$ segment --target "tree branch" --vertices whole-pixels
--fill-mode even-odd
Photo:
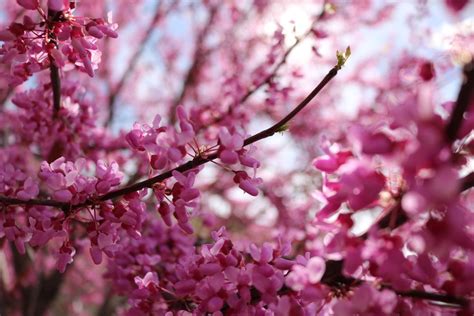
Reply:
[[[345,276],[343,273],[343,260],[326,260],[326,270],[320,282],[331,287],[351,287],[360,285],[366,281]],[[398,295],[404,297],[409,297],[415,299],[427,300],[442,303],[446,303],[456,305],[462,307],[466,306],[468,303],[468,299],[447,294],[428,292],[417,290],[400,291],[393,289],[393,287],[387,284],[383,284],[380,289],[387,289],[392,291]]]
[[[60,109],[61,101],[61,84],[58,67],[54,65],[52,58],[50,58],[50,75],[53,94],[53,118],[57,118],[58,113]]]
[[[125,187],[120,189],[115,190],[100,196],[93,200],[89,200],[75,205],[70,204],[53,200],[44,200],[36,199],[24,200],[2,196],[0,196],[0,202],[9,205],[39,205],[52,206],[60,208],[64,211],[76,209],[95,204],[98,201],[104,201],[116,198],[146,188],[150,188],[155,184],[163,181],[171,177],[173,171],[184,172],[195,168],[219,157],[216,152],[205,157],[201,156],[197,156],[192,160],[185,163],[171,170],[165,172],[156,176]],[[287,123],[310,103],[310,102],[337,74],[339,69],[337,65],[330,70],[322,80],[307,97],[296,106],[295,109],[274,125],[244,140],[244,147],[273,135],[284,130]]]
[[[387,285],[383,285],[382,288],[391,290],[398,295],[405,297],[410,297],[410,298],[426,300],[442,303],[446,303],[456,305],[463,307],[468,304],[468,299],[461,297],[451,295],[415,290],[402,291],[394,290],[391,286]]]
[[[54,60],[51,55],[49,57],[50,67],[49,65],[51,83],[53,95],[53,119],[57,118],[58,113],[60,109],[61,101],[61,84],[58,67],[55,65]],[[48,35],[50,40],[57,48],[57,42],[56,37],[52,29],[54,22],[57,22],[61,12],[56,11],[52,10],[48,10]]]
[[[36,206],[34,205],[50,206],[54,207],[61,208],[68,206],[68,204],[66,203],[54,200],[40,199],[34,199],[24,200],[0,195],[0,204],[9,205],[25,205]]]
[[[129,193],[135,192],[144,188],[150,188],[156,183],[161,182],[171,177],[174,170],[184,172],[195,168],[217,158],[217,154],[212,154],[206,157],[198,156],[191,160],[173,169],[153,177],[110,192],[98,197],[95,201],[87,200],[86,202],[74,205],[58,201],[46,199],[34,199],[24,200],[0,195],[0,204],[9,205],[39,205],[56,207],[62,209],[66,214],[69,210],[79,208],[94,204],[97,201],[104,201],[122,196]],[[276,133],[285,129],[285,125],[295,116],[328,84],[330,80],[336,76],[338,69],[334,66],[313,91],[291,112],[281,120],[271,127],[256,134],[244,140],[244,146],[247,146],[262,139],[269,137]],[[474,186],[474,173],[471,173],[461,179],[461,192],[469,189]],[[384,217],[379,223],[381,228],[387,227],[389,219]],[[405,220],[401,219],[402,223]]]
[[[271,136],[276,133],[284,130],[287,123],[294,117],[302,110],[307,106],[307,105],[325,86],[330,81],[336,76],[338,72],[337,66],[332,68],[319,84],[297,107],[281,120],[271,127],[256,134],[248,138],[244,141],[244,145],[246,146],[264,138]]]
[[[461,127],[463,119],[464,114],[468,109],[469,106],[473,103],[474,95],[474,61],[471,61],[469,64],[465,65],[463,72],[464,77],[463,79],[464,81],[460,89],[457,100],[449,121],[445,129],[445,136],[449,142],[453,142],[457,137],[458,132]]]
[[[461,190],[464,191],[468,190],[473,187],[474,187],[474,172],[472,172],[462,178],[461,181]]]
[[[13,93],[14,92],[14,88],[10,87],[4,91],[0,100],[0,108],[4,107],[6,103],[6,102],[10,97]]]

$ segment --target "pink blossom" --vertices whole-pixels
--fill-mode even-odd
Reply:
[[[62,11],[64,8],[64,0],[48,0],[48,2],[47,4],[49,9],[55,11]]]
[[[434,67],[432,63],[427,61],[427,62],[424,63],[420,65],[419,74],[421,78],[425,81],[429,81],[433,79],[435,76],[435,71]]]
[[[143,278],[138,277],[138,276],[134,278],[135,283],[136,283],[139,288],[140,289],[144,288],[148,288],[150,286],[157,286],[158,284],[158,277],[156,273],[152,272],[148,272]]]
[[[336,171],[340,166],[346,162],[348,158],[352,155],[350,152],[346,151],[341,151],[334,154],[324,155],[313,160],[313,166],[318,169],[322,171],[331,173]]]
[[[227,129],[221,129],[219,132],[219,139],[221,146],[219,157],[224,163],[230,164],[234,164],[238,162],[239,156],[237,152],[242,148],[243,144],[243,139],[240,135],[236,134],[230,134]]]
[[[67,265],[73,262],[73,258],[76,252],[76,251],[72,246],[67,243],[64,243],[60,249],[59,253],[57,257],[57,261],[56,266],[58,270],[62,273],[64,273]]]
[[[17,0],[17,3],[26,9],[31,10],[35,10],[39,7],[39,3],[38,0]]]
[[[297,264],[293,265],[291,271],[286,278],[286,284],[290,287],[296,291],[300,291],[304,289],[308,284],[317,284],[321,279],[325,271],[325,262],[322,258],[316,257],[311,257],[307,262],[305,266]]]
[[[25,181],[23,185],[23,189],[18,192],[17,195],[20,199],[31,199],[37,196],[39,192],[39,190],[38,186],[31,177],[28,177]]]
[[[445,2],[446,6],[454,12],[458,12],[462,10],[468,3],[470,1],[466,0],[445,0]]]
[[[236,171],[234,178],[233,178],[235,183],[238,183],[240,188],[244,191],[253,196],[257,196],[258,195],[258,191],[257,187],[260,183],[261,182],[260,178],[250,178],[246,172],[244,171],[238,171],[237,173]]]

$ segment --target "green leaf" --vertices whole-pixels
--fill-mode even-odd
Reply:
[[[343,54],[341,51],[340,53],[337,49],[336,53],[337,59],[337,63],[336,67],[339,69],[341,69],[344,65],[351,54],[351,51],[350,46],[348,46]]]
[[[284,132],[289,129],[289,126],[286,124],[284,124],[284,125],[278,128],[277,131],[278,132]]]
[[[336,6],[335,8],[334,4],[330,3],[327,3],[324,5],[324,9],[325,13],[330,14],[334,14],[336,11]]]

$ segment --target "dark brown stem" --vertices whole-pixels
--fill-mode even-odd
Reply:
[[[57,118],[58,113],[60,109],[61,101],[61,82],[58,67],[55,65],[53,57],[49,55],[50,68],[49,66],[50,72],[50,76],[51,84],[53,95],[53,119]],[[49,39],[53,44],[57,46],[57,41],[53,31],[52,30],[55,22],[57,22],[61,12],[50,10],[48,10],[48,33]]]
[[[14,89],[10,87],[2,94],[2,96],[0,100],[0,108],[4,107],[7,101],[10,97],[14,91]]]
[[[474,61],[471,61],[469,64],[465,65],[463,73],[463,83],[460,89],[457,100],[449,121],[446,126],[445,133],[446,137],[449,142],[453,142],[457,137],[458,132],[461,127],[463,119],[464,114],[468,109],[468,108],[474,101]]]
[[[345,276],[343,273],[343,260],[326,260],[326,270],[320,282],[331,287],[351,287],[363,284],[366,281]],[[384,284],[380,288],[390,290],[402,297],[409,297],[415,299],[427,300],[440,303],[446,303],[463,307],[468,304],[468,299],[447,294],[428,292],[417,290],[399,291],[394,289],[389,285]]]
[[[310,103],[310,102],[326,85],[330,81],[337,75],[338,71],[338,67],[333,67],[318,85],[297,107],[281,120],[274,125],[269,128],[258,133],[248,138],[244,141],[244,145],[246,146],[264,138],[271,136],[276,133],[284,130],[287,123],[293,118]]]
[[[62,202],[54,200],[37,199],[21,200],[23,199],[14,198],[3,196],[0,195],[0,206],[1,204],[8,205],[32,205],[30,206],[37,205],[49,206],[61,208],[67,206],[67,203]]]
[[[50,58],[50,75],[53,94],[53,118],[57,118],[58,113],[60,109],[61,101],[61,84],[58,67],[54,65],[52,58]]]
[[[462,178],[461,181],[461,191],[465,191],[470,189],[470,188],[474,187],[474,172],[472,172]]]
[[[383,288],[390,289],[398,295],[404,297],[408,297],[412,298],[417,299],[427,300],[440,303],[446,303],[456,305],[462,307],[466,306],[468,304],[468,300],[464,298],[446,294],[435,293],[416,290],[400,291],[394,290],[391,286],[385,285],[381,287]]]
[[[24,200],[0,196],[0,203],[8,205],[26,204],[27,205],[41,205],[52,206],[60,208],[64,211],[71,209],[76,209],[91,205],[99,201],[104,201],[116,198],[146,188],[150,188],[155,184],[163,181],[171,177],[173,171],[185,172],[193,169],[210,161],[214,160],[218,157],[217,152],[206,157],[197,156],[192,160],[164,173],[137,183],[112,191],[93,200],[87,200],[86,202],[74,205],[62,202],[51,200],[40,200],[36,199]],[[244,147],[271,136],[278,132],[283,131],[287,123],[310,103],[310,102],[336,75],[339,69],[335,65],[323,79],[305,99],[299,104],[285,117],[271,127],[245,139]]]
[[[101,305],[98,309],[96,313],[97,316],[110,316],[114,314],[114,295],[113,290],[109,287],[107,287],[106,290],[103,301]]]
[[[150,188],[156,183],[161,182],[171,177],[173,170],[184,172],[195,168],[217,158],[217,154],[213,154],[206,157],[197,156],[192,160],[173,169],[156,176],[110,192],[104,195],[98,197],[97,201],[104,201],[122,196],[129,193],[135,192],[144,188]],[[269,137],[278,132],[284,129],[285,125],[312,100],[337,73],[337,67],[333,67],[329,72],[315,89],[291,112],[281,120],[271,127],[248,138],[244,141],[244,145],[246,146],[265,138]],[[87,201],[81,204],[73,205],[66,203],[53,200],[37,199],[33,199],[25,200],[3,196],[0,195],[0,204],[9,205],[40,205],[56,207],[61,209],[66,212],[71,209],[75,209],[94,204],[94,201]],[[469,189],[474,186],[474,173],[471,173],[461,179],[461,192]],[[388,227],[389,218],[382,218],[379,224],[381,228]],[[399,219],[403,222],[405,219]]]
[[[124,188],[107,193],[98,199],[102,201],[111,199],[146,188],[150,188],[154,184],[171,177],[174,170],[181,172],[187,171],[195,168],[207,162],[215,159],[218,157],[216,153],[205,158],[198,156],[194,159],[174,169],[161,174],[149,179],[145,180]],[[297,107],[281,120],[269,128],[258,133],[244,140],[244,146],[247,146],[265,138],[269,137],[282,130],[285,125],[305,107],[309,104],[309,103],[329,82],[332,79],[336,76],[338,69],[334,66],[318,85]]]

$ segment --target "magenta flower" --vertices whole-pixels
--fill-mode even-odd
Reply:
[[[258,186],[261,182],[261,178],[250,178],[246,172],[244,171],[236,171],[233,179],[235,183],[239,184],[239,187],[244,191],[253,196],[257,196],[258,194]]]
[[[39,1],[37,0],[17,0],[17,3],[23,7],[28,10],[36,10],[39,6]]]
[[[221,145],[219,152],[219,157],[224,163],[229,164],[234,164],[238,162],[239,158],[238,150],[242,149],[244,138],[236,133],[232,134],[231,135],[228,129],[224,128],[219,131],[219,140]]]

